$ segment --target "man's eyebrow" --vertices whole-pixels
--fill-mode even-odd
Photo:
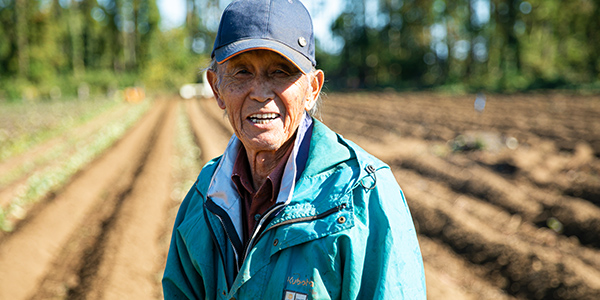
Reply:
[[[247,68],[248,62],[243,60],[238,59],[236,60],[235,60],[232,59],[228,61],[226,66],[225,69],[226,70],[230,71],[235,70],[241,68]]]
[[[289,72],[300,72],[300,70],[295,66],[293,64],[286,61],[281,61],[276,64],[276,68],[277,67]]]

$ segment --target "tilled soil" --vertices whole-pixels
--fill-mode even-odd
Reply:
[[[600,98],[560,95],[487,96],[484,107],[473,105],[477,95],[456,97],[436,94],[356,93],[352,94],[334,94],[325,99],[321,114],[325,123],[389,164],[406,195],[417,229],[424,259],[429,299],[596,299],[600,293],[600,136]],[[0,299],[162,299],[160,279],[177,202],[171,201],[174,144],[176,109],[184,106],[203,162],[221,154],[232,132],[221,110],[211,100],[185,101],[175,98],[159,100],[127,135],[57,193],[36,206],[12,233],[0,237]]]
[[[376,94],[335,95],[329,98],[324,107],[324,122],[390,164],[405,193],[419,233],[427,274],[430,299],[502,299],[597,299],[600,294],[600,251],[598,243],[600,216],[599,200],[600,174],[599,170],[600,102],[599,97],[580,97],[564,95],[487,96],[485,110],[477,111],[474,107],[475,97],[444,97],[439,95],[382,93]],[[447,290],[459,290],[461,294],[452,295]]]
[[[87,277],[85,270],[96,269],[97,265],[86,269],[85,264],[96,264],[94,256],[103,251],[108,228],[112,226],[122,206],[123,199],[127,197],[137,176],[143,171],[143,165],[148,156],[151,144],[157,134],[157,124],[165,117],[164,113],[167,102],[161,100],[117,145],[79,174],[59,194],[43,203],[35,210],[39,213],[30,214],[28,218],[18,226],[17,230],[0,241],[0,277],[12,279],[0,281],[0,299],[35,299],[73,294]]]
[[[178,105],[186,106],[192,119],[208,119],[199,110],[198,103],[180,101],[176,98],[168,100],[157,100],[153,107],[126,136],[87,168],[75,176],[70,183],[57,194],[37,205],[25,220],[21,221],[14,232],[2,236],[0,240],[0,278],[12,278],[8,280],[0,280],[0,299],[162,299],[160,279],[164,265],[176,203],[170,199],[173,184],[171,178],[173,142],[175,133],[175,110]],[[202,138],[210,142],[211,129],[195,128],[202,131]],[[218,143],[213,145],[213,157],[223,151],[225,144],[218,149]],[[228,138],[217,136],[214,140],[223,139]],[[211,153],[209,148],[202,153]]]

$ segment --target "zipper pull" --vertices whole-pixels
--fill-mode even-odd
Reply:
[[[375,173],[376,170],[375,169],[372,165],[367,165],[365,169],[368,174],[373,180],[373,182],[371,186],[367,187],[364,183],[364,179],[365,178],[361,179],[360,183],[365,189],[370,190],[374,189],[377,183],[377,179]]]

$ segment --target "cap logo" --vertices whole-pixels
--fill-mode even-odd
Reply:
[[[307,42],[305,38],[303,37],[299,37],[298,42],[298,43],[301,47],[305,47],[307,44]]]

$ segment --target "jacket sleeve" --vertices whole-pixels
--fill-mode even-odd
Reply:
[[[363,216],[357,216],[356,232],[357,236],[353,237],[351,242],[352,254],[345,257],[346,265],[350,268],[345,268],[344,273],[349,271],[354,274],[344,274],[343,284],[346,295],[342,295],[342,299],[395,299],[426,300],[425,278],[422,258],[413,221],[402,191],[398,185],[390,169],[386,167],[376,171],[376,186],[371,190],[360,187],[361,191],[355,191],[355,197],[362,197],[363,208],[354,208],[362,211]]]
[[[188,193],[181,205],[178,212],[173,229],[169,251],[162,281],[164,299],[168,300],[173,299],[205,299],[204,291],[200,290],[204,285],[202,278],[194,267],[186,247],[185,243],[177,229],[184,220],[186,215],[187,209],[195,193],[195,189],[193,187]]]

